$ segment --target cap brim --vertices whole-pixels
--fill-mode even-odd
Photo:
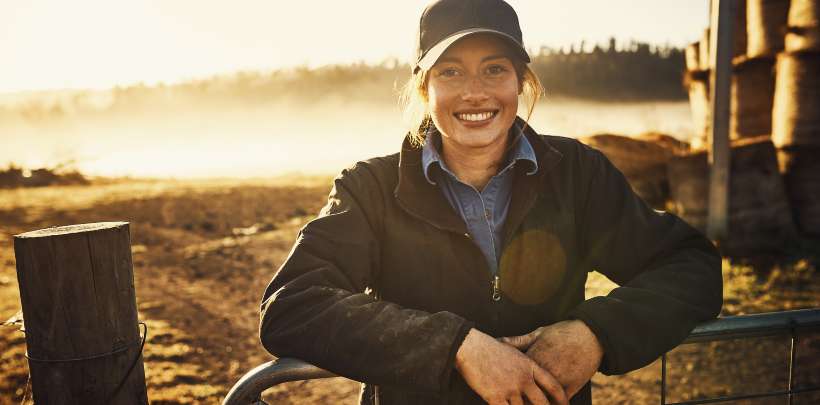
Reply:
[[[472,28],[457,32],[444,39],[432,47],[416,64],[413,69],[413,73],[417,73],[420,69],[427,70],[432,67],[443,53],[455,42],[467,36],[479,33],[489,33],[498,35],[508,41],[513,48],[520,53],[520,55],[525,62],[530,62],[530,58],[525,49],[518,43],[516,39],[505,33],[495,30],[483,28]]]

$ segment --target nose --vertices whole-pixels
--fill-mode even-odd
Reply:
[[[463,101],[473,103],[480,103],[488,99],[489,96],[486,91],[485,85],[479,76],[471,76],[464,85],[461,96]]]

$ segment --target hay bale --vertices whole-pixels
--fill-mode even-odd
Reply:
[[[820,3],[816,0],[791,0],[788,16],[788,22],[789,26],[804,27],[817,27],[820,23]]]
[[[687,46],[685,50],[685,58],[687,70],[691,71],[700,70],[700,65],[699,61],[700,55],[699,56],[700,51],[699,49],[700,45],[699,42],[694,42]]]
[[[788,15],[788,30],[785,39],[785,49],[790,52],[811,51],[820,51],[820,3],[816,0],[791,0],[791,4]]]
[[[668,183],[666,173],[666,164],[673,156],[683,153],[689,149],[687,144],[667,135],[653,133],[635,137],[630,137],[607,134],[601,134],[580,139],[581,141],[603,152],[618,169],[624,174],[635,191],[639,195],[650,205],[655,208],[661,209],[665,208],[668,197]]]
[[[775,78],[773,70],[775,61],[773,58],[762,58],[750,59],[742,58],[740,62],[733,67],[731,91],[730,138],[735,139],[771,134],[772,122],[772,108],[775,83]]]
[[[699,70],[703,70],[708,71],[710,68],[710,29],[706,28],[703,33],[700,40],[699,45],[699,63],[700,67]]]
[[[820,238],[820,147],[814,146],[794,146],[792,147],[785,147],[778,150],[779,167],[783,177],[788,198],[793,210],[793,217],[799,231],[809,237]]]
[[[795,231],[788,202],[779,172],[775,148],[768,137],[758,137],[732,142],[732,157],[730,170],[729,235],[721,249],[723,254],[733,257],[752,257],[760,255],[780,254],[794,237]],[[706,151],[671,158],[668,164],[668,177],[672,210],[691,225],[702,231],[706,231],[707,221],[709,184],[709,169]]]
[[[777,59],[776,80],[773,105],[772,139],[778,148],[797,146],[820,146],[820,54],[800,53],[781,53]]]
[[[711,126],[711,117],[709,101],[709,85],[708,72],[701,74],[703,72],[687,72],[686,81],[690,104],[690,108],[694,125],[694,132],[692,140],[692,147],[698,149],[705,145],[708,138]]]
[[[787,18],[789,11],[789,0],[747,0],[747,56],[751,58],[771,56],[784,49],[784,37],[786,32]]]
[[[737,8],[735,9],[733,25],[733,53],[732,51],[733,58],[738,57],[745,56],[747,51],[747,37],[746,0],[736,0],[736,4]]]

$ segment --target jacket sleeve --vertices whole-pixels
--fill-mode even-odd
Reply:
[[[593,149],[583,147],[581,166],[586,168],[582,186],[587,187],[577,219],[581,229],[580,244],[588,260],[586,268],[598,270],[620,286],[606,296],[590,298],[572,310],[568,317],[583,320],[597,336],[605,351],[600,371],[606,374],[621,374],[645,366],[683,341],[697,324],[715,317],[722,307],[722,280],[720,255],[710,241],[675,215],[651,209],[634,193],[624,177],[603,154]]]
[[[443,392],[449,385],[457,350],[472,326],[471,322],[450,312],[430,313],[375,299],[372,293],[364,293],[367,288],[375,288],[374,282],[380,270],[378,227],[380,216],[384,209],[383,197],[370,170],[359,163],[354,169],[344,171],[335,181],[327,203],[318,216],[301,230],[289,255],[266,289],[261,306],[260,336],[263,346],[275,356],[298,358],[337,374],[362,382],[399,386],[420,391]]]

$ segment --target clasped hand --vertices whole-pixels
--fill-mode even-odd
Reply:
[[[468,385],[489,404],[523,404],[525,399],[535,405],[546,404],[567,405],[569,399],[583,387],[597,370],[603,355],[603,350],[594,334],[582,321],[571,320],[539,328],[525,335],[495,339],[475,329],[470,330],[456,356],[456,366]]]

